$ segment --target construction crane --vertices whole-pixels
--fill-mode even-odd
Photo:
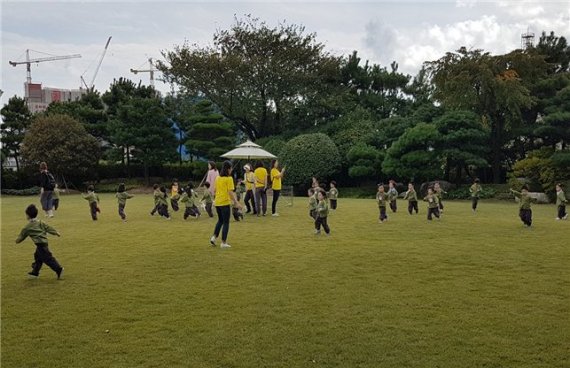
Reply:
[[[81,58],[80,54],[67,55],[59,56],[54,56],[42,58],[30,59],[29,51],[31,50],[27,49],[26,52],[26,61],[19,61],[15,62],[13,61],[9,61],[9,64],[15,67],[21,64],[26,64],[27,76],[27,84],[31,84],[32,79],[31,78],[31,63],[37,63],[50,61],[54,61],[68,59],[77,58]]]
[[[103,60],[105,56],[110,42],[112,38],[110,35],[107,41],[102,54],[100,58],[94,74],[91,81],[90,86],[88,86],[82,74],[81,79],[82,82],[88,90],[90,89],[94,89],[94,82],[99,71]]]
[[[146,72],[150,73],[150,85],[154,87],[154,73],[156,70],[152,61],[152,57],[148,59],[149,65],[149,69],[141,69],[143,70],[132,69],[131,67],[130,71],[135,74],[140,73],[146,73]]]

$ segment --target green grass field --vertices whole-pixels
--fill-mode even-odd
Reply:
[[[139,195],[127,203],[128,223],[120,222],[113,195],[102,195],[102,214],[98,222],[91,222],[87,202],[77,196],[62,196],[60,212],[49,221],[63,236],[50,238],[50,249],[66,269],[64,280],[57,281],[54,273],[45,266],[38,280],[27,280],[35,248],[29,239],[17,246],[13,242],[26,221],[23,209],[30,203],[40,204],[37,198],[1,197],[2,248],[1,367],[13,367],[369,367],[570,367],[570,221],[555,221],[554,205],[534,205],[534,223],[531,229],[522,228],[516,203],[481,201],[479,214],[472,215],[469,202],[447,202],[442,221],[427,223],[425,205],[421,204],[419,216],[410,216],[404,211],[389,216],[389,223],[378,224],[375,200],[340,199],[338,211],[329,217],[332,237],[315,236],[304,198],[296,198],[293,207],[280,207],[281,217],[251,218],[230,225],[229,250],[212,249],[207,243],[216,220],[206,218],[184,222],[179,211],[170,222],[148,215],[152,202],[150,195]]]

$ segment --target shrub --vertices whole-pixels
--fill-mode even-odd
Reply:
[[[276,156],[280,157],[281,152],[283,148],[287,142],[283,139],[278,136],[273,136],[269,137],[263,138],[257,140],[256,143],[260,145],[267,151],[271,153]]]

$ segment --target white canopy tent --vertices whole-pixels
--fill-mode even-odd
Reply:
[[[260,146],[248,140],[245,142],[239,145],[234,149],[228,152],[221,156],[222,158],[251,160],[252,159],[274,159],[278,157],[265,150]]]

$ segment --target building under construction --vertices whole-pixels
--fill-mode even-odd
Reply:
[[[82,95],[86,93],[87,89],[66,89],[43,87],[41,83],[28,83],[24,83],[25,99],[30,110],[33,113],[45,111],[50,103],[55,102],[62,102],[75,101],[80,99]]]

